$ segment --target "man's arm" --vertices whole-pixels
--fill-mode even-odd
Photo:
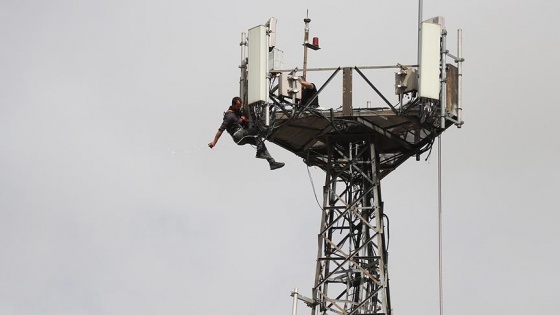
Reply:
[[[312,89],[314,85],[313,84],[313,83],[307,81],[300,77],[299,80],[299,81],[302,86],[303,87],[307,89]]]
[[[208,144],[209,147],[212,148],[215,146],[223,132],[223,131],[218,130],[218,131],[215,136],[213,141]]]

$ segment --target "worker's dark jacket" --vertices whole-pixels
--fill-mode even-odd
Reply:
[[[312,83],[313,87],[310,89],[305,88],[302,90],[301,105],[301,106],[305,106],[309,99],[311,99],[316,92],[317,94],[317,90],[316,85]],[[318,95],[309,105],[310,108],[315,108],[319,107],[319,102]]]
[[[242,118],[242,112],[238,110],[233,109],[230,107],[224,114],[224,118],[219,130],[223,132],[225,129],[230,134],[235,142],[240,145],[246,144],[248,143],[253,144],[257,144],[257,140],[258,132],[255,128],[245,128]]]
[[[229,109],[228,111],[224,113],[224,116],[223,121],[218,131],[222,131],[227,130],[228,133],[233,136],[233,134],[237,131],[242,127],[241,124],[242,119],[241,118],[242,114],[241,111]]]

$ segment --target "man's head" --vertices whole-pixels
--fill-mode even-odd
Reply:
[[[236,96],[232,100],[232,104],[231,106],[232,108],[240,110],[242,106],[242,100],[241,98]]]

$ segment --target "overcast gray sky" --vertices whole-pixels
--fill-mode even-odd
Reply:
[[[310,53],[309,67],[416,64],[417,1],[239,1],[115,0],[51,1],[1,0],[0,9],[0,314],[20,315],[49,314],[259,314],[286,315],[291,313],[290,290],[296,287],[308,297],[313,283],[320,212],[312,188],[320,192],[325,178],[321,170],[306,167],[301,159],[270,143],[270,152],[287,166],[272,173],[265,162],[254,159],[254,148],[236,146],[226,134],[212,151],[205,145],[211,140],[232,97],[238,93],[241,33],[274,17],[278,19],[277,47],[284,50],[285,68],[302,67],[303,19],[308,8],[312,35],[320,38],[321,50]],[[554,1],[488,1],[424,0],[424,17],[445,16],[449,48],[454,53],[457,28],[464,31],[464,128],[450,128],[442,138],[444,237],[444,313],[457,315],[484,314],[556,314],[560,308],[559,213],[555,195],[560,191],[556,121],[560,113],[556,100],[557,58],[560,54],[560,33],[557,21],[560,4]],[[389,273],[394,314],[438,314],[437,151],[436,146],[428,161],[409,160],[382,182],[382,193],[390,223]],[[394,100],[391,80],[369,72],[386,96]],[[366,89],[355,91],[356,102],[382,104]],[[340,98],[324,96],[321,105],[338,107]],[[310,310],[300,303],[299,314],[310,314]]]

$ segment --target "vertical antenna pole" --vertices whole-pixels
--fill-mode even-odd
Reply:
[[[440,71],[441,75],[440,104],[440,128],[445,129],[445,125],[446,107],[445,109],[446,101],[446,90],[447,92],[446,86],[447,86],[446,82],[447,78],[446,69],[446,58],[447,54],[446,41],[446,37],[447,33],[446,29],[442,29],[441,40],[441,54]]]
[[[245,32],[244,32],[242,33],[241,34],[241,40],[240,44],[241,50],[241,65],[244,65],[246,60],[246,56],[247,36]]]
[[[462,65],[463,61],[462,52],[462,29],[458,29],[457,41],[458,59],[458,98],[457,115],[457,119],[459,123],[458,125],[459,129],[461,127],[463,123],[462,116]]]
[[[304,50],[303,70],[303,76],[306,80],[307,64],[307,58],[308,48],[307,46],[309,38],[309,24],[311,20],[307,16],[304,20],[305,24],[304,37],[304,44],[303,42]]]
[[[240,69],[240,97],[242,98],[244,106],[247,104],[247,71],[246,73],[247,67],[247,35],[244,31],[241,35],[240,50],[241,48],[241,62],[239,67]]]
[[[297,310],[298,294],[298,290],[296,287],[293,292],[293,302],[292,311],[292,315],[297,315]]]
[[[421,0],[419,0],[418,15],[418,31],[417,29],[418,35],[418,41],[417,45],[418,49],[417,54],[417,64],[420,64],[421,52],[421,27],[423,16],[422,18],[423,12],[423,1]]]
[[[442,148],[441,133],[438,137],[438,240],[439,272],[438,278],[439,294],[439,314],[443,315],[443,231],[442,208],[442,181],[441,177],[442,163]]]

